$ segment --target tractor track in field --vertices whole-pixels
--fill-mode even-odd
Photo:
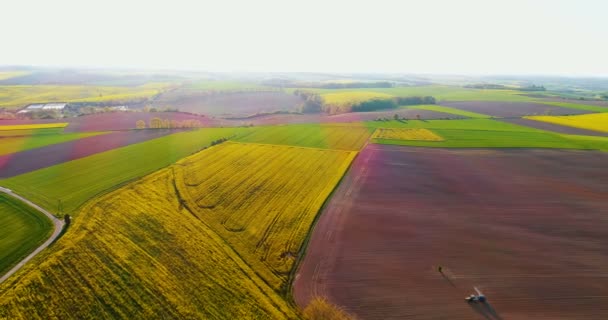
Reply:
[[[52,214],[29,200],[15,193],[11,190],[6,188],[0,187],[0,192],[4,193],[22,202],[44,214],[48,218],[50,219],[54,226],[54,230],[50,237],[46,241],[18,263],[12,268],[0,277],[0,283],[2,283],[24,266],[28,262],[38,254],[45,249],[55,241],[62,233],[65,223],[64,221],[57,218]]]

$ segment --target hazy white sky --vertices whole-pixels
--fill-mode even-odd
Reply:
[[[284,71],[454,73],[490,74],[503,73],[593,75],[608,75],[608,0],[440,0],[362,1],[314,0],[298,1],[280,0],[240,1],[224,0],[212,1],[56,0],[0,0],[0,65],[80,66],[191,69],[215,71]]]

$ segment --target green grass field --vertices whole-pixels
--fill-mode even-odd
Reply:
[[[82,204],[89,199],[103,192],[128,181],[145,175],[166,166],[211,144],[212,141],[246,133],[255,129],[243,128],[211,128],[193,131],[178,133],[101,153],[49,167],[6,179],[0,181],[0,185],[10,188],[48,210],[58,214],[58,200],[62,200],[63,208],[63,213],[72,213]]]
[[[464,120],[421,120],[399,121],[379,121],[365,122],[369,127],[390,128],[425,128],[430,129],[443,137],[446,141],[412,141],[396,140],[374,139],[375,143],[415,146],[442,147],[470,147],[483,148],[487,147],[496,148],[550,148],[608,150],[608,140],[596,137],[563,135],[537,129],[489,119],[468,119]]]
[[[322,125],[293,125],[261,127],[254,131],[235,140],[242,142],[285,145],[319,148],[347,150],[360,150],[374,130],[363,126],[356,126],[350,127],[346,126]]]
[[[34,132],[30,135],[26,136],[2,136],[2,131],[0,131],[0,155],[3,155],[27,150],[55,144],[66,142],[96,135],[105,134],[105,132],[68,133],[51,133],[47,132],[43,133],[37,132],[39,133]],[[54,129],[38,129],[41,130],[56,130]],[[5,131],[10,133],[14,133],[14,131]]]
[[[5,137],[25,136],[40,135],[55,135],[62,134],[65,128],[54,128],[32,129],[9,130],[0,130],[0,138]]]
[[[541,102],[548,105],[564,107],[565,108],[583,110],[597,112],[608,112],[608,107],[604,107],[591,105],[577,104],[573,103],[559,102]]]
[[[0,275],[3,274],[25,257],[48,238],[54,229],[51,221],[43,215],[27,205],[3,193],[0,193],[0,224],[1,228],[0,239]]]
[[[462,110],[455,108],[436,105],[416,105],[412,106],[402,106],[401,108],[409,109],[424,110],[434,111],[463,116],[471,118],[491,118],[491,116],[479,113]]]
[[[146,85],[131,87],[93,86],[77,85],[65,85],[61,86],[51,85],[28,85],[0,86],[0,107],[13,108],[23,107],[31,103],[50,102],[83,102],[126,101],[136,99],[148,98],[158,94],[166,84],[158,83],[151,83]]]

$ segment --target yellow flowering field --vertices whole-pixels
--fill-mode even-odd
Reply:
[[[326,104],[342,106],[343,105],[352,104],[366,101],[374,99],[385,99],[392,98],[393,95],[385,93],[380,92],[366,91],[340,91],[338,92],[332,92],[324,93],[321,95],[323,99]]]
[[[432,141],[445,141],[442,137],[430,130],[422,128],[378,128],[373,134],[372,138],[376,139],[397,140],[409,140]]]
[[[588,114],[568,116],[528,116],[524,118],[556,124],[561,125],[585,129],[603,132],[608,132],[608,113],[591,113],[593,114]]]
[[[127,318],[133,315],[143,318],[190,319],[195,318],[232,319],[271,319],[298,318],[299,314],[286,299],[288,275],[317,213],[352,161],[356,152],[348,151],[226,142],[197,153],[172,165],[89,202],[83,206],[70,229],[51,249],[0,286],[0,318],[86,318],[92,315],[101,318]]]
[[[45,124],[32,124],[10,125],[0,125],[0,131],[19,130],[45,129],[54,128],[62,128],[66,127],[69,123],[47,123]]]

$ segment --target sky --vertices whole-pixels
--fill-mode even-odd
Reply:
[[[584,75],[608,76],[608,0],[462,0],[375,0],[371,1],[313,0],[300,1],[280,0],[159,1],[119,0],[0,0],[0,65],[71,66],[253,72],[310,72],[463,74],[484,75],[489,74]]]

